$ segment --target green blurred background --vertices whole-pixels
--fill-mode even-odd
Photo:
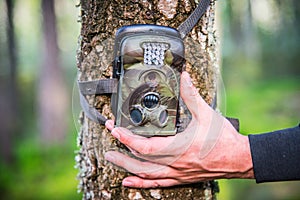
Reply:
[[[58,57],[57,66],[53,73],[45,64],[48,54],[46,41],[48,37],[44,28],[45,15],[41,6],[41,0],[6,0],[0,2],[0,90],[1,94],[0,99],[0,143],[1,147],[0,174],[0,199],[81,199],[81,195],[77,193],[77,185],[75,163],[76,140],[77,132],[74,122],[72,111],[72,94],[76,72],[76,55],[77,43],[80,30],[79,17],[80,11],[77,0],[61,1],[55,0],[55,11]],[[217,2],[218,7],[217,14],[217,34],[220,40],[220,50],[223,81],[220,82],[220,108],[224,115],[239,118],[242,134],[261,133],[298,125],[300,117],[300,4],[298,0],[223,0]],[[257,184],[252,180],[219,180],[220,192],[218,196],[219,200],[252,199],[258,200],[273,199],[300,199],[300,182],[295,182]],[[43,104],[56,105],[56,99],[62,99],[66,121],[45,117]],[[45,95],[40,87],[49,78],[60,84],[58,88],[66,88],[62,90],[49,87]],[[13,24],[14,36],[14,43],[11,42],[9,24]],[[12,10],[13,16],[9,17],[10,9],[6,6],[8,2],[13,2]],[[55,91],[67,93],[64,98],[56,95]],[[55,124],[57,120],[66,125]],[[10,56],[12,52],[16,53],[14,57]],[[48,132],[41,131],[47,127]],[[13,23],[8,23],[10,17]]]

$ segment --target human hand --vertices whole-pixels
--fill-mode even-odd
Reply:
[[[253,178],[253,168],[248,137],[238,133],[230,123],[223,117],[217,113],[202,99],[197,90],[192,84],[191,80],[187,72],[183,72],[181,76],[181,96],[192,115],[192,119],[189,125],[184,131],[173,136],[161,137],[153,137],[147,138],[134,134],[127,129],[119,127],[114,129],[113,121],[109,120],[106,124],[107,128],[112,131],[112,135],[129,148],[135,157],[131,157],[115,151],[110,151],[105,154],[105,158],[109,161],[119,166],[136,175],[127,177],[123,180],[122,184],[128,187],[145,188],[166,187],[175,185],[192,183],[201,181],[224,178]]]

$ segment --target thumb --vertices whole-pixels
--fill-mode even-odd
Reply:
[[[181,79],[181,84],[180,91],[181,97],[189,110],[191,113],[193,117],[197,118],[200,116],[200,112],[202,112],[210,106],[204,101],[200,95],[197,90],[192,83],[191,79],[188,73],[186,72],[182,72]]]

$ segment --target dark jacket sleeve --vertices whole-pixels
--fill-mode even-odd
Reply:
[[[292,128],[277,131],[263,134],[253,135],[249,135],[249,139],[252,159],[253,163],[254,175],[257,183],[266,182],[279,181],[296,180],[300,180],[300,124],[298,127]]]

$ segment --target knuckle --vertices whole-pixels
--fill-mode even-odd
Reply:
[[[154,169],[150,170],[149,169],[147,170],[141,171],[137,173],[138,176],[145,179],[149,179],[158,178],[158,176]]]
[[[148,143],[147,143],[141,148],[140,153],[144,155],[149,155],[153,153],[153,149],[152,145],[151,145]]]
[[[137,175],[142,178],[150,178],[150,175],[148,173],[144,172],[139,172]]]
[[[151,187],[156,188],[158,188],[162,185],[158,183],[160,182],[154,180],[151,185]]]

